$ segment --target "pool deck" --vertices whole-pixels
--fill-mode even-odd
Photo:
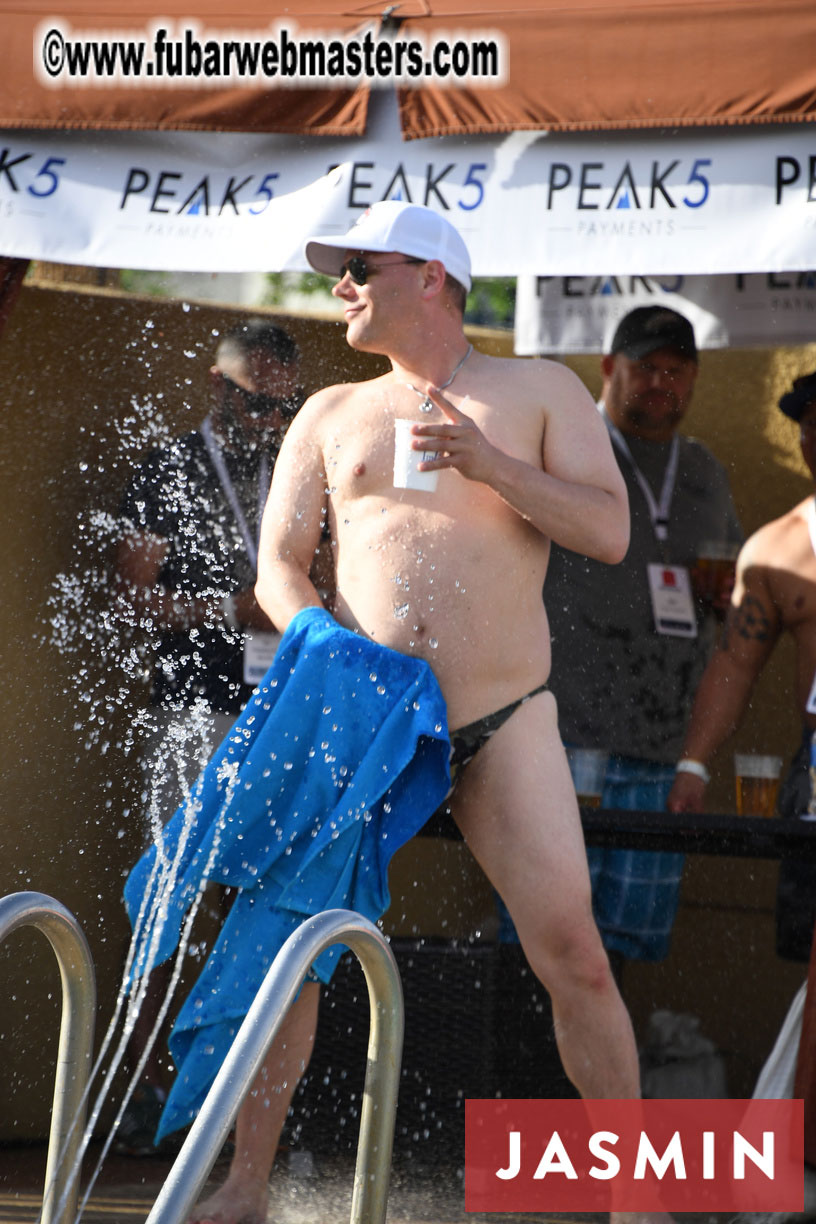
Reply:
[[[354,1166],[354,1156],[347,1154],[294,1159],[290,1166],[285,1156],[270,1181],[269,1222],[276,1224],[349,1224]],[[499,1224],[514,1224],[548,1217],[510,1214],[486,1215],[464,1212],[463,1171],[452,1166],[419,1167],[411,1160],[397,1157],[392,1173],[387,1218],[389,1224],[479,1224],[489,1221]],[[143,1224],[170,1170],[172,1161],[158,1158],[136,1159],[109,1155],[81,1217],[90,1224]],[[8,1145],[0,1145],[0,1224],[35,1224],[40,1213],[46,1153],[45,1145]],[[217,1163],[211,1182],[216,1186],[225,1176],[226,1163]],[[95,1169],[98,1148],[96,1144],[85,1159],[85,1170]]]
[[[453,1162],[422,1164],[397,1153],[392,1171],[387,1216],[387,1224],[530,1224],[534,1221],[552,1221],[562,1224],[606,1224],[607,1216],[587,1214],[537,1213],[465,1213],[462,1169]],[[283,1158],[274,1171],[270,1184],[268,1224],[349,1224],[355,1158],[347,1152],[339,1155]],[[172,1166],[172,1160],[155,1158],[138,1159],[109,1155],[80,1218],[90,1224],[143,1224]],[[0,1144],[0,1224],[36,1224],[40,1213],[46,1154],[45,1144]],[[685,1224],[780,1224],[786,1219],[802,1221],[816,1218],[816,1194],[811,1175],[806,1180],[806,1212],[798,1216],[734,1216],[688,1213],[678,1217]],[[85,1172],[95,1169],[100,1145],[93,1145],[85,1160]],[[218,1161],[211,1177],[213,1187],[223,1180],[227,1162]]]

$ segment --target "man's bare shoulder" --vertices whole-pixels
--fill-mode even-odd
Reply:
[[[306,400],[298,416],[307,410],[312,414],[320,415],[331,410],[353,398],[369,394],[377,389],[383,384],[393,379],[391,374],[385,374],[373,379],[351,382],[330,385],[315,392]]]
[[[584,383],[569,367],[557,361],[544,358],[485,357],[486,369],[492,382],[505,387],[511,385],[516,393],[540,405],[546,413],[564,406],[582,405],[594,407],[594,403]]]
[[[336,415],[352,404],[369,397],[385,382],[392,376],[384,375],[370,380],[330,385],[315,392],[305,401],[294,420],[298,432],[319,429],[332,422]]]
[[[806,499],[781,516],[765,524],[749,537],[740,553],[740,568],[745,569],[749,567],[776,569],[787,559],[795,559],[809,539],[809,531],[807,519],[807,508],[812,498]]]
[[[735,589],[737,601],[750,597],[764,605],[767,611],[774,609],[784,624],[792,592],[798,587],[804,576],[812,572],[815,563],[806,514],[808,498],[783,515],[765,524],[752,534],[741,549],[737,563],[737,579]]]
[[[490,370],[504,377],[517,378],[538,386],[552,384],[565,386],[578,382],[581,386],[580,380],[569,367],[559,361],[538,357],[527,358],[523,357],[504,357],[489,355],[482,355]]]

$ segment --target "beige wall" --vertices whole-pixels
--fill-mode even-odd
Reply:
[[[133,761],[122,747],[144,691],[124,676],[102,627],[107,604],[106,558],[81,526],[91,511],[112,512],[139,448],[122,444],[132,433],[133,401],[150,400],[176,433],[203,417],[215,329],[226,327],[238,312],[226,308],[124,298],[113,292],[25,286],[0,343],[0,382],[5,396],[0,495],[3,527],[0,578],[5,597],[0,604],[2,779],[0,790],[0,896],[26,888],[54,895],[78,916],[91,944],[100,984],[99,1030],[111,1018],[128,931],[120,901],[123,878],[140,850],[142,833]],[[626,990],[639,1025],[654,1004],[697,1011],[707,1031],[731,1052],[732,1091],[746,1092],[802,973],[774,960],[771,912],[775,867],[761,863],[697,858],[690,867],[673,955],[662,967],[633,967]],[[796,445],[796,429],[774,410],[775,399],[795,374],[816,365],[815,346],[807,349],[706,354],[689,429],[708,442],[729,469],[740,514],[748,532],[804,496],[809,487]],[[41,1136],[46,1132],[58,1019],[59,983],[55,964],[42,936],[23,931],[0,946],[0,1140]],[[402,851],[394,868],[389,931],[456,935],[491,928],[491,893],[461,847],[420,842]],[[765,676],[740,740],[788,755],[798,735],[791,709],[788,656],[781,650]],[[309,387],[368,376],[383,366],[348,350],[338,324],[285,319],[306,353]],[[731,809],[730,748],[719,768],[713,807]],[[597,361],[571,362],[596,393]],[[478,334],[477,345],[507,349],[508,339]],[[67,647],[54,642],[53,618],[69,628]],[[70,576],[69,597],[57,586],[59,574]]]

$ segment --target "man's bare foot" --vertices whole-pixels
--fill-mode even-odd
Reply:
[[[265,1224],[267,1218],[268,1200],[268,1184],[266,1180],[239,1175],[230,1175],[224,1184],[213,1195],[199,1203],[189,1217],[188,1224]]]

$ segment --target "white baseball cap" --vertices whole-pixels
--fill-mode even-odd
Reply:
[[[347,250],[380,253],[395,252],[423,260],[440,260],[447,273],[469,291],[471,287],[470,257],[462,237],[449,221],[429,207],[387,199],[370,206],[357,220],[347,233],[333,238],[316,238],[306,241],[305,252],[308,262],[317,272],[339,277],[344,254]]]

